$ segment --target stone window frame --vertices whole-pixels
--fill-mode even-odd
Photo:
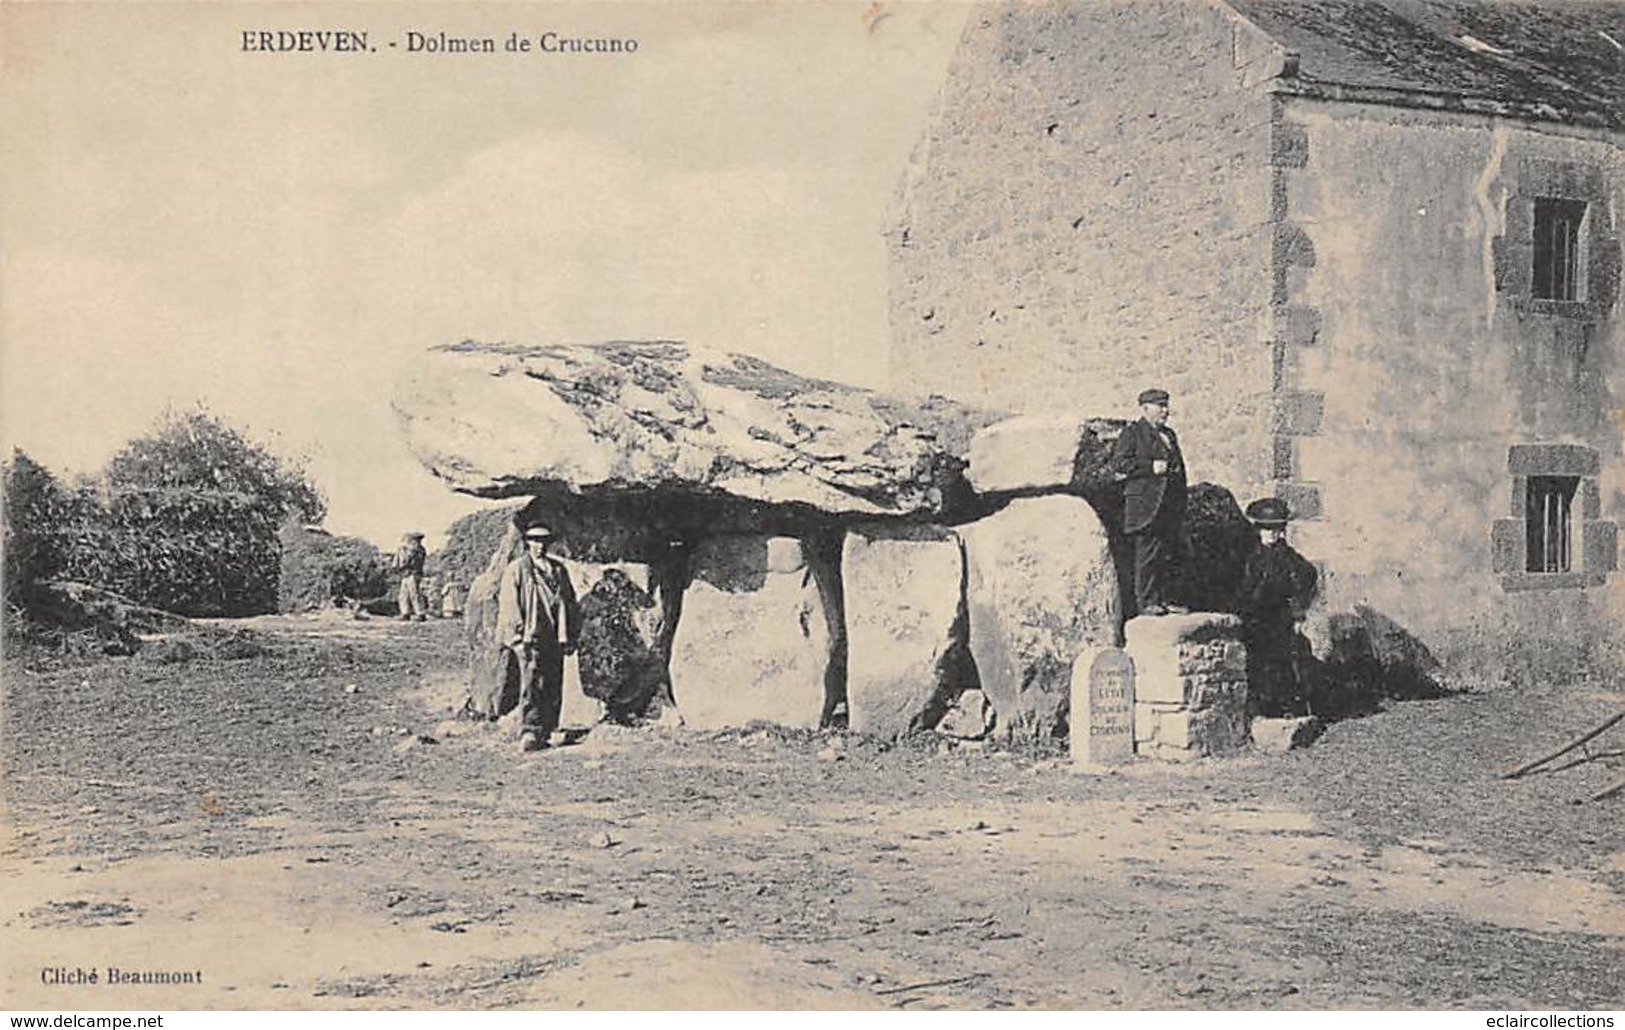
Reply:
[[[1528,156],[1517,161],[1514,184],[1505,201],[1503,234],[1493,239],[1496,287],[1508,296],[1515,310],[1581,322],[1606,321],[1619,293],[1621,250],[1619,238],[1611,233],[1609,219],[1601,216],[1610,203],[1609,174],[1601,163],[1556,161]],[[1538,201],[1563,200],[1587,205],[1578,236],[1578,276],[1575,301],[1535,297],[1535,212]]]
[[[1615,522],[1602,519],[1599,488],[1600,460],[1596,449],[1574,444],[1516,444],[1509,449],[1507,473],[1511,480],[1509,517],[1495,520],[1491,529],[1492,567],[1505,591],[1576,589],[1605,586],[1609,575],[1618,568],[1618,528]],[[1573,523],[1578,526],[1578,560],[1565,572],[1528,572],[1528,488],[1532,477],[1562,477],[1576,480]]]

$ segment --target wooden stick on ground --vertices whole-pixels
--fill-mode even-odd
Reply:
[[[1625,710],[1621,710],[1606,719],[1600,724],[1556,750],[1542,757],[1501,775],[1500,779],[1514,779],[1581,746],[1610,728],[1625,719]]]
[[[985,973],[976,973],[971,975],[954,978],[908,985],[878,990],[874,992],[878,995],[885,995],[937,987],[957,985],[989,976]]]
[[[1591,802],[1599,801],[1625,790],[1625,778],[1621,778],[1602,790],[1590,796],[1587,800]]]

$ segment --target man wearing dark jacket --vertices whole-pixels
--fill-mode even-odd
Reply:
[[[1186,471],[1176,434],[1167,425],[1170,395],[1162,389],[1148,389],[1138,396],[1142,418],[1126,426],[1112,448],[1111,468],[1124,487],[1124,531],[1134,545],[1134,600],[1139,615],[1182,613],[1188,609],[1170,602],[1171,567],[1180,548],[1187,497]]]

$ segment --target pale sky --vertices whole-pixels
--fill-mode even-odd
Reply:
[[[281,454],[301,456],[330,501],[329,528],[390,545],[408,528],[438,534],[453,517],[479,506],[436,482],[406,453],[387,405],[396,375],[425,348],[467,337],[525,342],[674,337],[753,354],[797,370],[865,385],[884,386],[887,270],[882,230],[908,155],[923,129],[967,13],[960,5],[774,4],[322,4],[302,5],[0,5],[0,433],[61,475],[94,470],[169,406],[205,405]],[[635,56],[404,54],[406,30],[505,39],[509,33],[636,37]],[[241,53],[243,29],[365,29],[377,54]]]

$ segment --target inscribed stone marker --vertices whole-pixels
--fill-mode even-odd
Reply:
[[[1070,755],[1075,763],[1098,765],[1122,764],[1133,758],[1134,662],[1124,651],[1116,648],[1083,651],[1074,663],[1071,682]]]

